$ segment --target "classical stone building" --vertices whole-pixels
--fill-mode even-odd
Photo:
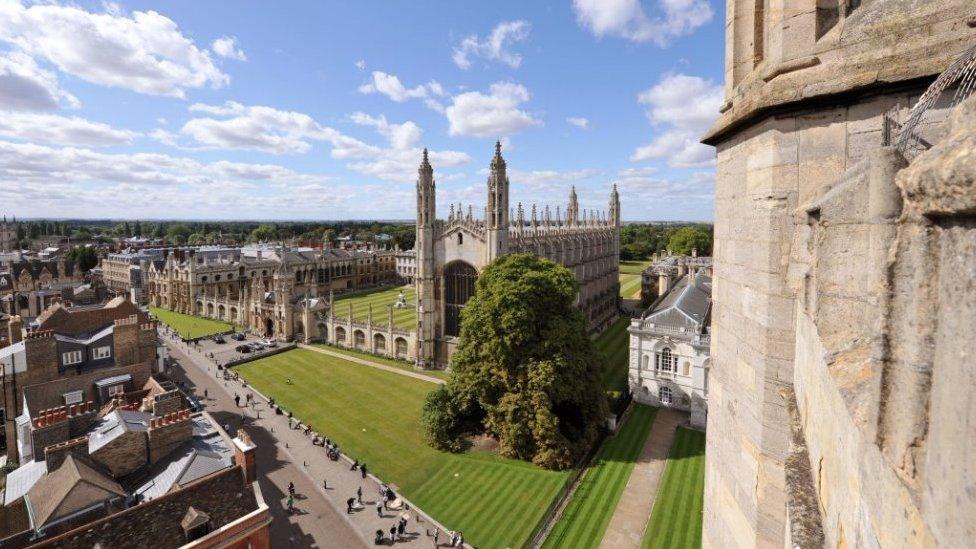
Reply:
[[[571,191],[565,219],[556,211],[555,218],[547,205],[541,218],[533,204],[530,217],[526,217],[522,204],[510,209],[509,198],[509,182],[500,144],[496,144],[487,182],[487,202],[483,219],[476,218],[469,206],[466,214],[460,205],[452,205],[446,221],[436,219],[436,196],[433,172],[425,150],[419,169],[417,188],[417,287],[418,291],[417,360],[420,367],[442,367],[446,365],[456,344],[461,315],[465,302],[473,295],[478,272],[496,258],[511,253],[533,253],[565,266],[574,272],[579,285],[578,304],[592,330],[599,330],[610,324],[617,316],[620,219],[620,204],[616,186],[611,192],[608,215],[598,216],[596,212],[579,211],[575,189]]]
[[[670,283],[639,318],[632,319],[628,331],[630,335],[629,370],[629,389],[636,401],[655,406],[670,407],[690,412],[690,425],[704,429],[707,415],[707,404],[711,311],[711,280],[705,268],[678,275],[675,282]]]
[[[704,140],[717,148],[713,306],[703,546],[708,547],[964,547],[976,540],[976,407],[972,357],[976,356],[976,223],[976,98],[950,109],[971,90],[976,40],[976,7],[971,0],[754,1],[731,0],[727,3],[726,98],[720,118]]]
[[[390,250],[357,250],[297,248],[259,246],[240,248],[211,248],[165,250],[165,259],[150,261],[145,278],[149,304],[182,313],[206,317],[241,325],[248,330],[267,337],[310,339],[324,338],[325,334],[316,333],[318,322],[309,325],[307,317],[300,313],[309,298],[318,298],[318,303],[334,292],[342,292],[393,283],[396,279],[394,252]],[[315,309],[316,318],[324,318],[324,311]]]
[[[641,302],[646,305],[650,304],[657,298],[665,294],[680,279],[691,270],[702,271],[711,278],[712,270],[712,258],[698,255],[697,250],[693,250],[691,256],[680,256],[667,254],[655,255],[650,265],[641,272]]]
[[[80,286],[84,280],[84,276],[80,268],[62,255],[55,258],[43,259],[26,257],[7,263],[5,267],[0,268],[0,311],[30,319],[36,317],[49,306],[63,297],[64,290]]]

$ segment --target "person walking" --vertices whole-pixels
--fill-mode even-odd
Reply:
[[[403,536],[405,529],[405,523],[402,519],[398,522],[397,527],[397,533],[398,537],[399,537]]]
[[[240,397],[239,395],[235,393],[234,399],[235,403],[236,406],[239,407]]]
[[[433,543],[435,548],[439,547],[439,537],[440,533],[438,528],[436,527],[435,527],[433,535]]]
[[[356,498],[358,503],[361,505],[362,503],[362,487],[360,486],[358,487],[357,488],[357,494]]]
[[[293,512],[294,501],[294,497],[290,494],[287,500],[287,510],[289,514]]]
[[[207,390],[205,387],[204,392],[204,398],[205,400],[209,400],[208,388]]]
[[[382,502],[378,500],[376,503],[376,509],[378,517],[382,518],[383,516],[383,506]]]
[[[394,544],[397,540],[397,534],[396,536],[397,531],[397,527],[398,526],[394,525],[390,527],[390,533],[391,539]]]
[[[367,468],[365,463],[364,463],[360,465],[361,477],[362,479],[366,479],[367,475]]]
[[[355,499],[350,497],[351,498],[348,498],[346,502],[347,504],[347,514],[351,514],[353,508],[353,504],[355,501]]]

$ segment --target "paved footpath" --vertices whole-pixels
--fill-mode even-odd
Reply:
[[[394,367],[388,365],[333,351],[326,348],[318,347],[299,343],[298,347],[304,349],[340,358],[345,360],[413,378],[439,384],[446,384],[444,380],[418,372]]]
[[[219,379],[214,364],[200,352],[186,349],[183,344],[163,338],[172,353],[183,365],[191,385],[190,389],[222,423],[229,423],[233,429],[240,425],[242,411],[247,417],[245,428],[261,449],[265,445],[275,450],[267,460],[258,455],[259,476],[274,484],[274,488],[267,490],[262,486],[268,505],[277,513],[271,527],[275,547],[284,546],[284,540],[289,540],[294,547],[358,547],[372,545],[375,531],[384,530],[386,539],[385,544],[390,545],[390,529],[404,512],[410,516],[405,535],[395,545],[399,547],[433,547],[433,540],[425,535],[427,531],[439,526],[441,547],[448,546],[444,530],[429,517],[411,506],[408,511],[383,511],[379,517],[375,508],[380,480],[369,473],[364,480],[359,471],[350,470],[351,461],[345,456],[336,463],[328,459],[323,447],[312,444],[312,437],[304,435],[304,429],[290,428],[287,416],[275,414],[268,406],[266,398],[257,391],[236,381]],[[284,508],[288,482],[295,482],[297,494],[295,504],[296,512],[289,515]],[[358,487],[362,488],[362,509],[346,514],[346,499],[355,496]],[[239,393],[243,404],[247,393],[254,394],[254,404],[237,408],[232,397]],[[274,526],[285,521],[293,532],[276,533]],[[203,398],[203,388],[208,390],[208,401]],[[354,357],[339,355],[343,358],[355,361]],[[214,413],[215,408],[229,413]],[[327,489],[323,489],[323,480],[327,482]]]
[[[639,548],[651,513],[669,453],[673,443],[677,426],[687,423],[687,414],[668,408],[660,408],[657,413],[640,455],[627,483],[600,546],[601,549],[616,549]]]

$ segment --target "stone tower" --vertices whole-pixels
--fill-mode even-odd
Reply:
[[[487,217],[486,222],[487,226],[486,263],[490,263],[495,258],[506,254],[508,249],[509,217],[509,182],[506,172],[506,163],[501,154],[501,142],[496,142],[495,153],[490,165],[490,172],[488,178]]]
[[[620,199],[616,184],[613,184],[609,202],[609,222],[614,226],[618,228],[620,227]],[[574,191],[573,199],[575,199],[575,193]]]
[[[920,192],[902,192],[916,175],[888,138],[907,118],[908,110],[936,77],[976,41],[973,0],[727,0],[725,96],[717,122],[703,140],[717,149],[712,330],[708,406],[703,547],[956,547],[971,544],[976,504],[972,453],[976,408],[960,406],[955,395],[976,389],[950,360],[931,384],[924,374],[926,356],[973,356],[971,338],[960,338],[962,325],[950,319],[972,318],[972,286],[950,285],[958,276],[927,275],[908,303],[898,303],[897,284],[944,266],[935,246],[919,245],[915,264],[896,253],[896,228],[918,222],[902,215],[913,202],[942,189],[937,179],[950,171],[930,170],[933,181]],[[934,104],[919,132],[934,152],[948,131],[946,104]],[[928,338],[929,352],[915,357],[907,350],[913,338],[890,336],[901,323],[946,331]],[[959,208],[959,201],[928,220],[925,234],[936,236],[942,223],[963,235],[966,222],[947,223],[947,213]],[[973,261],[973,246],[948,257],[946,268]],[[957,390],[937,388],[939,380],[957,379]],[[940,311],[937,296],[955,303]],[[933,317],[937,311],[950,321],[940,325]]]
[[[571,188],[568,205],[566,211],[566,225],[572,226],[577,224],[579,217],[579,211],[578,200],[574,184]]]
[[[427,149],[425,147],[418,171],[417,190],[417,231],[416,240],[417,262],[417,297],[418,319],[417,325],[418,335],[417,365],[422,368],[433,367],[436,357],[436,320],[437,316],[435,296],[435,283],[436,277],[434,244],[436,236],[436,191],[432,167],[429,162]]]

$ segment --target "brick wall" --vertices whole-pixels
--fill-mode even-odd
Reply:
[[[93,460],[107,468],[114,477],[119,478],[135,471],[147,463],[146,434],[139,431],[129,431],[117,437],[97,450],[91,456]]]
[[[149,458],[150,463],[155,464],[167,455],[172,450],[192,437],[192,423],[189,410],[175,412],[159,418],[152,418],[148,432]]]
[[[69,453],[86,456],[88,455],[88,436],[83,436],[54,445],[46,447],[44,451],[44,457],[47,469],[49,473],[54,471],[60,467]]]

